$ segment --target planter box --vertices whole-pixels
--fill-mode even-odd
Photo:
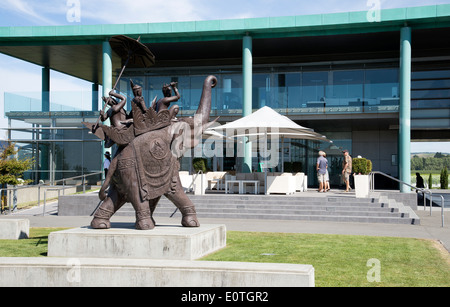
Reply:
[[[367,198],[369,197],[370,183],[369,175],[354,175],[355,191],[356,198]]]

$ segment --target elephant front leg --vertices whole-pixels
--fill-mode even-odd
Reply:
[[[152,218],[152,213],[151,208],[149,205],[149,201],[142,200],[140,196],[139,191],[135,191],[135,193],[130,193],[130,201],[132,205],[135,210],[136,218],[135,229],[140,230],[150,230],[154,228],[155,224]]]
[[[175,192],[165,194],[166,197],[175,204],[175,205],[180,211],[182,215],[182,219],[181,224],[185,227],[199,227],[200,224],[197,218],[195,207],[191,200],[189,198],[184,192],[179,178],[178,178],[176,187]]]
[[[114,186],[111,186],[107,197],[95,212],[93,220],[91,222],[91,227],[94,229],[108,229],[111,227],[110,220],[113,214],[121,208],[125,202],[119,195],[117,191]]]

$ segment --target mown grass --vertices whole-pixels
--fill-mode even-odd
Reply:
[[[47,256],[48,244],[48,236],[51,232],[65,229],[67,228],[30,228],[29,238],[21,240],[0,240],[0,257],[42,257]]]
[[[315,270],[316,287],[371,287],[375,286],[386,287],[428,287],[439,286],[446,287],[450,286],[450,264],[448,252],[441,252],[434,245],[433,241],[403,238],[331,235],[267,233],[235,232],[231,231],[227,233],[227,248],[201,259],[213,261],[232,261],[255,262],[311,264]],[[380,263],[380,272],[381,282],[369,282],[367,276],[372,266],[367,266],[369,259],[378,259]]]

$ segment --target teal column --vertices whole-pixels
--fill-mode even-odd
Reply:
[[[91,110],[94,111],[98,111],[98,101],[99,101],[98,97],[99,85],[97,83],[93,83],[92,86],[92,106]]]
[[[252,69],[253,62],[252,51],[252,37],[247,35],[243,39],[243,113],[243,117],[250,115],[252,112],[252,78],[253,74]],[[243,167],[242,171],[245,173],[252,173],[252,142],[245,142],[244,149],[244,154]]]
[[[108,95],[112,88],[112,50],[110,45],[108,41],[104,41],[102,45],[103,55],[103,65],[102,76],[103,94],[104,98],[110,96]]]
[[[400,61],[400,95],[399,118],[399,179],[407,184],[411,184],[411,164],[410,157],[411,151],[410,147],[411,139],[411,59],[412,55],[411,40],[411,27],[402,27],[401,32]],[[404,185],[400,185],[400,190],[402,193],[406,193],[410,192],[410,188]]]
[[[42,91],[41,95],[42,105],[42,112],[49,112],[50,110],[50,69],[47,67],[43,67],[42,70]]]

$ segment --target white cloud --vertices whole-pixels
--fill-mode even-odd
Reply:
[[[147,0],[124,1],[118,0],[112,1],[101,0],[97,1],[86,1],[81,4],[81,17],[82,21],[87,19],[95,21],[98,23],[143,23],[196,20],[202,19],[200,12],[196,6],[196,2],[203,2],[196,0],[173,0],[169,1]]]
[[[42,2],[35,1],[17,0],[2,0],[5,1],[1,3],[0,6],[2,9],[12,11],[19,14],[23,18],[28,19],[33,22],[36,22],[47,25],[52,25],[56,24],[54,20],[46,16],[48,12],[45,8],[43,11],[43,6]],[[54,6],[50,6],[47,8],[51,8]]]

